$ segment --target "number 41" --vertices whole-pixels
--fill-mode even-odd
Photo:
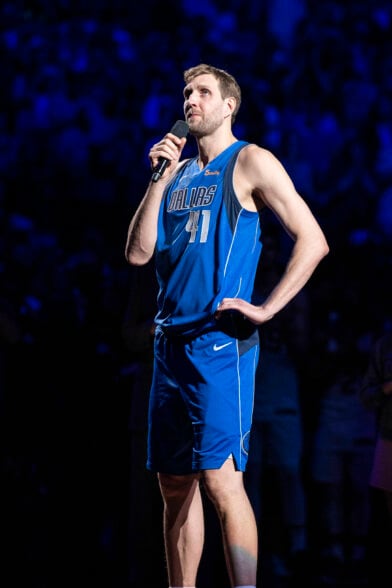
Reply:
[[[203,243],[207,241],[210,221],[210,210],[196,210],[190,212],[188,221],[186,225],[185,230],[190,233],[189,243],[195,242],[196,236],[199,229],[199,224],[200,212],[202,213],[202,217],[200,235],[200,243]]]

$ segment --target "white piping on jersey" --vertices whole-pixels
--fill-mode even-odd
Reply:
[[[231,243],[230,248],[226,261],[224,269],[224,275],[226,275],[227,266],[231,255],[232,248],[234,243],[238,225],[239,219],[243,211],[243,209],[241,209],[239,214],[236,220],[235,231],[234,229],[233,237]]]
[[[180,231],[178,235],[175,239],[171,241],[171,245],[172,245],[182,236],[182,232]]]
[[[240,468],[242,465],[242,437],[243,433],[242,428],[242,422],[241,399],[241,382],[239,364],[240,360],[239,347],[238,339],[236,342],[237,356],[237,371],[238,393],[238,416],[239,420],[240,438],[239,456],[240,464]]]
[[[240,277],[239,281],[239,285],[237,291],[234,295],[233,297],[236,298],[238,295],[241,289],[242,281],[242,277]]]
[[[253,252],[257,244],[257,238],[259,230],[260,223],[260,219],[259,218],[255,227],[255,230],[254,241],[252,250]]]
[[[240,449],[240,459],[242,463],[242,452],[248,454],[249,452],[244,445],[244,440],[242,430],[242,420],[240,417],[240,430],[241,434]],[[257,366],[257,362],[258,352],[257,350],[258,346],[255,346],[253,360],[254,370],[254,374]],[[255,378],[253,378],[253,397],[251,419],[251,425],[253,420],[253,414],[255,398]],[[242,413],[241,408],[241,391],[240,378],[239,380],[239,415],[243,414]],[[239,354],[238,352],[237,361],[237,375],[239,370],[238,363],[239,365]],[[246,433],[250,435],[250,430]],[[237,342],[237,351],[238,349],[238,340]]]
[[[252,412],[252,420],[253,422],[253,417],[255,398],[255,393],[256,379],[254,376],[253,381],[253,393]],[[256,352],[254,355],[253,366],[254,364],[254,374],[256,374],[258,354]]]

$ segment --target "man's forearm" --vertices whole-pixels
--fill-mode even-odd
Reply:
[[[150,184],[144,197],[131,220],[128,231],[125,250],[125,256],[128,262],[133,265],[144,265],[150,260],[154,252],[157,236],[157,222],[162,195],[162,189],[155,184]]]

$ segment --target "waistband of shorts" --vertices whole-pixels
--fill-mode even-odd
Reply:
[[[214,331],[218,332],[222,332],[229,336],[242,341],[252,339],[258,334],[258,327],[247,319],[241,314],[235,311],[229,311],[216,320],[214,316],[209,321],[192,325],[187,325],[186,329],[182,329],[170,327],[166,327],[158,324],[157,329],[161,331],[168,339],[181,341],[183,342],[190,341],[206,333]]]

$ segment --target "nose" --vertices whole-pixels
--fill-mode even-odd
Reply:
[[[195,100],[191,100],[193,99],[190,97],[188,97],[184,102],[184,112],[186,113],[190,110],[195,107]]]
[[[196,103],[196,99],[197,93],[194,91],[192,91],[187,97],[185,101],[185,104],[189,104],[188,103],[192,105]]]

